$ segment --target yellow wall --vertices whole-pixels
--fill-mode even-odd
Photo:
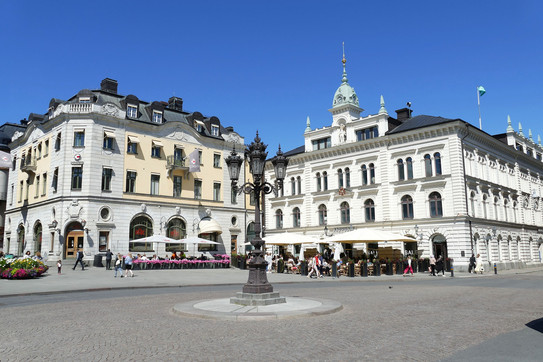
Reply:
[[[45,136],[34,143],[21,148],[17,155],[18,180],[14,186],[15,196],[13,199],[14,204],[21,207],[25,200],[28,200],[28,205],[33,204],[47,199],[47,195],[49,191],[49,186],[52,180],[52,173],[49,172],[52,147],[52,140],[49,136]],[[36,169],[34,173],[23,172],[20,167],[23,153],[28,157],[28,153],[31,149],[31,158],[36,160]],[[23,180],[23,197],[20,196],[20,184]],[[44,192],[44,184],[43,175],[47,174],[45,193]],[[39,176],[39,189],[37,195],[36,194],[37,177]],[[49,140],[49,145],[48,150],[46,153],[45,144],[45,140]],[[38,148],[41,144],[41,156],[38,156]],[[27,185],[30,184],[28,188],[28,195],[27,192]],[[7,186],[11,189],[11,184]]]

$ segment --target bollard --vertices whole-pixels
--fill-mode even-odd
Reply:
[[[451,272],[451,277],[454,277],[454,267],[452,263],[451,264],[450,268]]]
[[[497,266],[495,262],[494,265],[494,273],[497,274]]]

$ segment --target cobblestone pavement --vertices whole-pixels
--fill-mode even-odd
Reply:
[[[543,287],[536,287],[543,277],[543,271],[528,274],[503,276],[496,280],[438,278],[397,280],[369,283],[307,283],[278,285],[275,289],[283,296],[300,296],[338,300],[345,308],[337,313],[312,318],[261,322],[207,320],[174,315],[171,311],[174,304],[195,300],[230,297],[240,288],[235,286],[211,287],[187,287],[149,295],[135,289],[86,293],[85,297],[51,303],[17,306],[0,303],[0,317],[3,326],[0,341],[0,361],[46,361],[118,361],[123,360],[146,361],[219,361],[242,360],[299,361],[314,360],[351,361],[384,359],[396,361],[436,361],[500,335],[525,329],[525,324],[543,317]],[[532,348],[542,348],[540,343]]]

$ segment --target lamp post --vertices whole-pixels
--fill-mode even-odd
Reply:
[[[251,253],[252,257],[249,263],[249,275],[247,283],[243,286],[243,293],[259,294],[273,292],[273,286],[267,281],[266,270],[267,263],[263,257],[263,250],[265,243],[261,236],[261,224],[260,206],[261,196],[265,194],[277,193],[283,186],[288,160],[281,151],[280,146],[276,156],[272,160],[277,181],[276,186],[264,181],[264,171],[267,154],[266,150],[267,145],[263,144],[257,132],[254,141],[244,150],[244,157],[249,163],[251,173],[253,177],[253,182],[246,182],[240,186],[237,185],[240,173],[244,160],[235,152],[235,148],[225,160],[227,164],[230,176],[233,191],[239,194],[243,193],[248,194],[254,193],[255,205],[255,238],[250,242],[255,248]]]

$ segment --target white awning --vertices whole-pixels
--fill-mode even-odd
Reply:
[[[140,139],[139,141],[138,137],[134,136],[128,136],[128,138],[129,142],[134,143],[140,143]]]
[[[222,233],[222,229],[218,222],[215,220],[211,218],[204,218],[206,219],[202,219],[199,223],[200,234],[211,233],[223,234]]]
[[[163,143],[160,141],[156,140],[152,140],[152,142],[153,146],[158,147],[163,147]]]
[[[111,131],[106,131],[105,129],[104,133],[107,138],[115,138],[115,133]]]

